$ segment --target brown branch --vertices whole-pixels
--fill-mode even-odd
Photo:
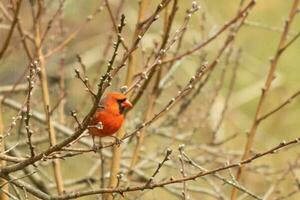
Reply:
[[[164,164],[164,163],[170,159],[169,156],[171,155],[172,151],[172,150],[168,148],[166,151],[165,157],[164,158],[158,165],[154,172],[150,178],[146,183],[144,187],[146,187],[150,186],[153,182],[154,177],[159,173],[161,168]]]
[[[129,51],[126,52],[121,60],[120,64],[113,72],[112,76],[114,76],[124,65],[125,67],[125,62],[132,54],[137,48],[137,46],[146,32],[154,21],[157,20],[157,16],[159,12],[160,12],[167,6],[170,1],[171,0],[162,0],[160,4],[157,6],[156,10],[152,16],[151,20],[142,27],[141,26],[139,34],[132,44],[132,46]],[[118,145],[117,145],[113,147],[113,157],[111,165],[111,169],[109,185],[111,187],[116,187],[117,181],[117,175],[119,172],[121,158],[122,150]],[[117,133],[117,138],[124,138],[125,134],[125,131],[122,127]],[[111,195],[107,195],[103,197],[106,200],[110,200],[114,197]],[[128,79],[126,84],[129,84],[130,79]],[[120,37],[120,34],[118,34],[118,37]]]
[[[83,78],[80,74],[79,70],[77,69],[75,69],[75,77],[77,78],[84,84],[86,89],[90,94],[93,98],[93,101],[96,97],[96,94],[92,91],[89,81],[89,79],[87,77]]]
[[[179,60],[201,49],[216,39],[222,33],[230,27],[231,27],[232,24],[236,23],[239,19],[243,18],[244,15],[249,12],[250,9],[255,5],[256,1],[257,0],[251,0],[251,2],[242,10],[232,19],[228,22],[223,25],[223,27],[218,30],[215,34],[210,37],[205,41],[197,45],[193,48],[190,50],[186,52],[176,56],[176,57],[164,60],[162,63],[163,64],[176,61],[177,60]]]
[[[27,131],[27,136],[28,140],[27,144],[28,144],[31,155],[31,157],[34,157],[35,153],[33,144],[32,143],[32,137],[33,131],[30,127],[31,108],[31,99],[33,94],[33,90],[35,82],[36,81],[35,78],[36,73],[39,73],[39,69],[40,70],[38,61],[35,61],[30,65],[29,76],[27,76],[28,86],[28,91],[26,103],[26,110],[24,118],[26,133]]]
[[[228,180],[222,176],[217,173],[214,173],[210,174],[214,177],[215,177],[225,183],[232,186],[254,198],[260,200],[264,199],[256,195],[239,184],[231,180]],[[183,153],[183,155],[187,160],[186,162],[200,170],[205,172],[210,170],[208,170],[198,164],[194,161],[185,153]]]
[[[257,118],[258,123],[259,123],[264,120],[266,119],[280,110],[290,103],[297,97],[300,95],[300,90],[299,90],[291,96],[286,100],[279,105],[275,108],[262,116],[258,119]]]
[[[3,116],[3,110],[2,112],[3,106],[1,102],[0,107],[0,136],[2,139],[4,131]],[[3,154],[5,150],[5,143],[3,139],[1,142],[0,140],[0,155],[6,155],[4,154]],[[5,167],[7,163],[6,162],[7,160],[0,157],[0,164],[1,168]],[[0,193],[0,199],[3,200],[9,200],[8,196],[3,193]],[[0,179],[0,185],[7,183],[8,182],[1,178]],[[8,185],[7,185],[2,188],[2,189],[6,191],[10,190],[9,189]]]
[[[170,39],[170,41],[168,41],[169,37],[169,33],[171,28],[171,22],[172,22],[170,19],[170,23],[166,28],[167,32],[166,32],[164,37],[160,48],[159,47],[159,51],[155,56],[154,62],[149,66],[146,66],[146,69],[142,72],[138,78],[128,89],[126,93],[128,93],[135,88],[140,86],[142,82],[142,81],[146,80],[145,84],[148,84],[149,82],[148,80],[152,77],[156,69],[160,66],[161,66],[163,58],[165,57],[166,53],[178,39],[180,35],[184,33],[193,13],[195,13],[199,8],[200,7],[196,6],[188,10],[185,17],[184,21],[180,28],[176,30],[174,34]],[[174,17],[176,9],[176,4],[172,12],[170,17],[171,20]],[[134,99],[133,102],[137,102],[137,99]],[[141,87],[142,88],[147,86],[148,85]],[[137,97],[140,98],[140,96]]]
[[[113,26],[114,29],[116,34],[120,33],[118,31],[118,27],[116,23],[115,18],[112,11],[110,4],[108,0],[105,0],[105,5],[107,8],[110,18],[112,22]],[[125,43],[123,39],[121,42],[121,43],[125,50],[128,51],[128,48]]]
[[[115,69],[112,74],[113,77],[121,68],[122,68],[126,65],[126,61],[128,60],[130,56],[138,47],[138,45],[145,34],[148,30],[152,24],[152,23],[158,19],[159,15],[160,12],[168,5],[171,0],[162,0],[160,4],[157,7],[154,13],[147,19],[145,23],[142,24],[143,28],[141,29],[140,33],[137,38],[132,44],[131,48],[124,54],[120,62],[120,63]]]
[[[283,142],[272,148],[266,151],[261,153],[257,153],[257,154],[249,158],[236,163],[231,164],[206,171],[201,171],[193,175],[182,178],[178,178],[178,179],[171,178],[168,180],[162,181],[157,183],[153,183],[147,186],[144,184],[138,186],[115,188],[106,188],[90,191],[79,192],[71,194],[68,194],[51,198],[53,200],[64,200],[72,198],[77,198],[81,197],[95,194],[114,193],[125,193],[129,192],[147,190],[151,190],[159,187],[163,187],[168,185],[177,183],[181,183],[184,181],[188,181],[195,180],[200,177],[202,177],[222,171],[233,168],[235,168],[249,164],[254,161],[267,155],[272,154],[273,154],[284,148],[292,145],[299,144],[300,140],[300,137],[295,139],[288,142]]]
[[[33,38],[29,37],[29,33],[24,31],[22,26],[20,18],[18,16],[17,21],[17,26],[19,34],[21,38],[24,49],[30,61],[34,60],[28,44],[26,39],[31,39]],[[14,20],[12,18],[6,9],[2,2],[0,2],[0,8],[2,11],[5,17],[11,22]],[[14,11],[15,12],[16,12],[16,8],[15,4],[12,4]]]
[[[15,162],[13,163],[18,163],[23,161],[27,159],[26,158],[20,157],[9,156],[5,154],[0,154],[0,159],[4,161]],[[3,166],[5,165],[0,165]]]
[[[13,87],[15,86],[13,85],[8,85],[4,86],[1,86],[0,89],[0,94],[2,93],[6,93],[11,92]],[[21,84],[16,86],[14,91],[12,92],[19,92],[26,91],[28,87],[27,86],[26,84]]]
[[[37,189],[24,181],[23,181],[18,178],[16,178],[10,175],[6,175],[0,174],[1,177],[4,178],[9,181],[13,184],[22,189],[23,188],[27,189],[25,190],[37,197],[44,200],[49,200],[51,199],[50,196],[43,192]]]
[[[183,178],[184,178],[188,175],[186,175],[185,165],[185,161],[183,159],[184,153],[184,149],[185,145],[184,144],[180,144],[178,149],[180,153],[179,157],[178,155],[180,162],[181,165],[180,172],[181,173]],[[187,186],[186,181],[183,181],[183,188],[182,192],[183,198],[181,199],[186,200],[190,198],[187,195]]]
[[[285,49],[286,48],[283,48],[286,44],[287,37],[290,29],[290,27],[294,19],[294,18],[298,11],[298,8],[299,0],[294,0],[292,5],[288,19],[285,22],[284,29],[281,36],[277,50],[276,50],[274,58],[271,61],[270,68],[263,88],[261,94],[256,110],[252,125],[248,136],[247,142],[245,146],[244,153],[242,157],[242,161],[248,158],[253,144],[257,129],[259,125],[259,120],[267,94],[274,78],[274,74],[279,60],[281,56]],[[245,168],[241,167],[238,170],[236,180],[239,181],[241,180],[243,173],[244,169]],[[234,187],[231,194],[231,200],[235,200],[237,197],[237,191]]]
[[[149,3],[149,1],[147,0],[141,0],[143,1],[139,1],[139,8],[137,20],[134,33],[133,36],[133,41],[135,41],[138,37],[140,33],[140,28],[139,23],[140,23],[144,20],[146,12],[147,7]],[[131,83],[131,79],[133,78],[133,74],[134,74],[137,67],[137,53],[135,52],[133,52],[130,56],[129,58],[127,70],[126,79],[126,85],[130,85]]]
[[[40,85],[42,92],[42,96],[43,102],[44,112],[46,116],[47,127],[48,135],[49,133],[50,146],[52,146],[56,145],[57,141],[55,130],[52,121],[50,113],[51,108],[50,99],[50,95],[47,77],[46,66],[46,61],[44,55],[42,51],[42,44],[41,29],[42,17],[43,7],[44,2],[39,1],[38,4],[38,12],[36,18],[34,18],[35,40],[36,54],[39,59],[40,63],[40,69],[39,78],[41,85]],[[54,172],[55,179],[57,187],[58,194],[62,194],[64,190],[63,187],[63,181],[61,171],[61,167],[60,162],[58,159],[54,159],[52,163]]]
[[[156,79],[151,92],[149,99],[144,117],[144,121],[148,121],[153,113],[153,109],[155,105],[155,101],[159,94],[159,89],[158,91],[159,83],[159,82],[161,78],[161,68],[156,74]],[[172,9],[170,15],[166,14],[164,26],[164,33],[161,44],[159,50],[159,52],[165,48],[169,37],[172,25],[174,21],[175,15],[178,8],[177,7],[177,0],[174,0],[173,3]],[[143,129],[139,134],[137,138],[137,143],[134,149],[131,161],[131,165],[130,167],[131,169],[135,166],[138,161],[140,149],[142,146],[144,142],[145,133],[146,129]],[[138,94],[134,97],[133,102],[132,100],[134,106],[140,98],[142,96],[141,95],[148,85],[155,72],[154,69],[140,89],[139,87],[139,89]]]
[[[66,0],[62,0],[59,2],[59,6],[57,10],[50,20],[49,20],[47,24],[46,29],[42,35],[41,37],[41,41],[40,44],[43,44],[45,39],[46,39],[47,35],[51,29],[52,27],[53,22],[57,19],[60,14],[62,13],[65,1]]]
[[[115,45],[115,50],[111,59],[109,62],[109,66],[107,70],[106,74],[103,75],[100,81],[97,94],[97,98],[96,98],[92,108],[91,109],[81,124],[77,129],[72,135],[61,142],[49,147],[49,148],[36,155],[33,157],[29,158],[22,162],[5,167],[2,167],[0,171],[0,176],[3,177],[3,176],[7,177],[7,173],[8,174],[12,172],[17,171],[46,157],[68,145],[77,139],[86,129],[92,117],[96,111],[101,98],[104,91],[108,84],[104,85],[104,82],[109,83],[110,77],[110,73],[113,67],[112,65],[113,65],[117,52],[118,48],[117,49],[118,45]],[[29,188],[32,192],[37,193],[37,191],[33,188]],[[43,195],[45,194],[37,194],[42,197],[47,199],[48,198]],[[126,24],[122,23],[119,29],[122,30],[122,27]],[[124,16],[122,21],[124,22]],[[29,192],[28,188],[27,189]]]
[[[10,28],[9,32],[6,39],[5,38],[4,43],[0,51],[0,61],[3,57],[3,56],[9,45],[11,37],[12,37],[15,26],[17,24],[18,18],[18,17],[20,10],[22,2],[22,0],[19,0],[17,4],[17,6],[13,21]]]
[[[60,51],[66,46],[77,36],[80,31],[84,30],[84,28],[95,16],[96,15],[102,11],[102,6],[99,6],[95,12],[91,15],[87,17],[85,21],[80,24],[77,29],[76,29],[71,33],[59,44],[55,47],[47,51],[49,52],[45,53],[44,57],[47,58],[56,53]]]

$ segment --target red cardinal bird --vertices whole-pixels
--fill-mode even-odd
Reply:
[[[98,109],[91,120],[91,121],[88,127],[89,132],[92,136],[93,137],[93,141],[94,143],[94,138],[95,136],[102,137],[109,136],[114,137],[117,141],[117,139],[113,134],[117,132],[120,128],[122,125],[124,121],[124,113],[125,109],[132,107],[132,106],[131,102],[127,100],[125,95],[121,93],[115,92],[111,92],[106,95],[100,102],[99,108]],[[95,147],[95,142],[94,144],[94,149]]]

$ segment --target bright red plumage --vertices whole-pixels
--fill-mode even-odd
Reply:
[[[106,136],[110,136],[117,132],[121,127],[124,121],[124,117],[123,113],[125,109],[131,107],[131,103],[127,100],[125,95],[117,92],[111,92],[113,93],[108,93],[105,98],[101,101],[99,109],[96,112],[93,118],[92,119],[88,129],[90,133],[93,137],[95,136],[99,136],[101,137]]]

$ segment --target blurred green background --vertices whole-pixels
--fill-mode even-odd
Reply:
[[[236,132],[240,133],[238,137],[223,146],[224,150],[242,153],[246,139],[245,134],[251,126],[257,104],[270,64],[270,60],[276,51],[283,26],[292,4],[292,0],[260,0],[251,11],[244,25],[238,34],[234,43],[235,48],[242,48],[242,53],[236,82],[224,123],[218,136],[220,140]],[[59,65],[61,57],[65,57],[66,86],[68,93],[67,97],[66,112],[72,109],[80,110],[79,116],[83,117],[90,107],[90,104],[82,104],[87,95],[83,93],[84,87],[74,76],[73,70],[79,66],[76,60],[76,54],[80,54],[87,67],[87,74],[91,79],[99,77],[99,73],[105,69],[105,65],[99,66],[100,61],[107,61],[113,51],[109,51],[107,58],[102,57],[103,48],[111,33],[112,23],[105,9],[83,28],[72,42],[65,48],[64,53],[59,53],[51,56],[46,63],[53,101],[54,103],[58,93],[57,79],[59,75]],[[189,49],[196,43],[201,41],[201,25],[205,26],[205,37],[210,36],[235,15],[240,4],[240,0],[201,0],[196,1],[201,7],[199,11],[193,15],[183,42],[182,52]],[[300,120],[300,101],[296,98],[292,103],[261,124],[256,134],[254,147],[255,151],[264,151],[274,146],[284,140],[290,140],[299,136]],[[278,64],[276,77],[268,94],[263,113],[267,112],[285,100],[296,91],[300,89],[300,40],[298,40],[284,52]],[[14,83],[28,64],[28,60],[22,48],[19,36],[16,31],[4,59],[0,60],[0,86],[9,85]],[[67,0],[65,4],[63,24],[65,35],[75,30],[102,2],[97,0]],[[189,115],[193,116],[192,123],[199,124],[196,108],[201,110],[205,107],[218,80],[221,70],[224,65],[224,59],[222,59],[209,83],[200,96],[196,98],[188,112],[183,117],[183,123],[176,134],[193,129],[189,121],[185,123],[184,119],[189,119]],[[178,62],[178,66],[174,74],[176,84],[183,85],[188,81],[200,64],[200,52],[195,53]],[[292,149],[254,162],[255,165],[271,164],[276,170],[282,170],[287,164],[293,162],[300,152],[299,146]],[[278,177],[277,175],[265,177],[259,173],[251,173],[244,182],[246,186],[257,194],[263,194]],[[137,0],[126,0],[122,11],[125,15],[128,23],[123,34],[127,45],[131,42],[137,16]],[[65,178],[72,178],[79,175],[84,176],[86,169],[93,163],[95,156],[91,154],[91,158],[84,163],[80,162],[84,156],[69,159],[64,165],[63,174]],[[158,20],[142,40],[142,46],[148,54],[153,47],[153,40],[159,40],[162,29],[162,20]],[[225,87],[223,87],[210,115],[210,122],[212,125],[219,116],[229,84],[229,78],[225,78]],[[186,10],[191,7],[192,0],[179,0],[179,6],[172,32],[182,24]],[[226,33],[210,44],[204,49],[208,56],[208,62],[215,56],[223,44]],[[176,94],[176,87],[172,86],[161,95],[157,105],[157,112],[172,97]],[[161,189],[147,192],[142,199],[175,199]],[[58,25],[54,24],[53,30],[48,37],[44,47],[46,50],[57,45],[61,38],[57,38]],[[31,30],[31,22],[30,9],[25,3],[21,11],[21,19],[26,29]],[[145,97],[130,113],[128,121],[133,121],[145,111],[143,109],[147,102]],[[152,151],[162,152],[166,146],[152,141],[160,141],[159,137],[146,144],[150,156]],[[47,13],[45,23],[55,13],[58,7],[57,1],[47,1]],[[290,37],[298,33],[300,25],[300,17],[296,16],[290,32]],[[208,137],[202,128],[194,139],[201,144],[205,142]],[[291,178],[282,184],[283,191],[288,190],[294,183]],[[122,85],[124,79],[125,67],[120,73],[118,86]],[[152,12],[159,1],[154,0],[150,3],[148,11]],[[41,110],[38,95],[33,102],[35,109]],[[0,30],[0,38],[4,38],[7,33],[4,24]],[[5,117],[5,122],[9,122],[13,114],[9,113]],[[119,1],[110,1],[114,11]],[[209,197],[195,195],[195,199],[212,199]],[[299,199],[300,195],[297,194],[287,199]],[[230,194],[230,187],[226,185],[226,194]],[[204,12],[206,16],[206,22],[201,19]],[[21,94],[15,97],[21,99],[25,95]],[[129,124],[127,128],[132,130],[134,126]],[[167,171],[161,174],[172,174],[173,172]],[[117,88],[117,80],[113,87]],[[298,176],[300,171],[294,171]],[[137,55],[142,56],[139,50]],[[199,183],[206,185],[205,181]],[[126,156],[132,155],[126,152]],[[177,148],[175,143],[173,148]],[[77,165],[73,163],[81,163]]]

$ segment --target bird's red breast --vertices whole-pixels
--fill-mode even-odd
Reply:
[[[99,108],[96,112],[92,119],[90,125],[89,123],[88,129],[91,135],[96,136],[100,136],[100,137],[113,135],[116,132],[120,129],[124,121],[124,117],[123,112],[124,114],[125,109],[131,107],[132,105],[126,98],[126,96],[120,93],[116,92],[111,92],[113,93],[108,93],[105,98],[101,101]]]

